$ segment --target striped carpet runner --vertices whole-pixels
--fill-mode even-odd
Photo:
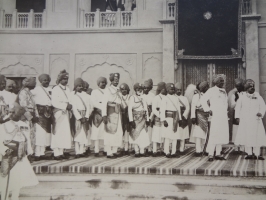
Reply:
[[[245,160],[243,155],[239,155],[232,153],[235,149],[231,147],[224,149],[226,161],[215,160],[214,162],[208,162],[208,157],[204,157],[202,158],[194,156],[195,152],[195,148],[192,147],[185,150],[185,154],[179,158],[149,157],[136,158],[132,155],[114,159],[108,159],[105,157],[95,157],[92,155],[87,158],[72,159],[61,161],[50,160],[48,161],[39,161],[32,164],[34,170],[36,174],[45,174],[68,173],[104,174],[144,174],[167,175],[190,175],[213,176],[242,176],[246,177],[251,176],[265,176],[266,170],[266,161],[256,160]]]

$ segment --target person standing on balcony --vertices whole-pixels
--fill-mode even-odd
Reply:
[[[47,74],[42,74],[38,77],[40,84],[40,85],[34,88],[31,92],[33,94],[33,98],[36,104],[36,106],[39,118],[38,122],[36,124],[36,134],[35,161],[42,160],[46,159],[45,154],[45,148],[49,146],[51,146],[51,140],[52,118],[52,104],[51,100],[52,90],[49,86],[51,79],[49,75]]]
[[[134,145],[135,151],[135,157],[146,157],[147,155],[144,151],[146,147],[150,146],[150,141],[148,131],[149,118],[148,117],[148,110],[146,102],[143,100],[142,95],[143,89],[143,85],[136,83],[134,86],[135,94],[130,97],[128,108],[128,112],[131,129],[130,133],[129,142]]]
[[[71,147],[72,139],[70,125],[70,119],[72,115],[72,106],[70,102],[70,91],[68,87],[67,87],[69,76],[70,75],[64,70],[59,73],[56,83],[57,85],[53,88],[52,93],[52,106],[54,107],[53,111],[54,117],[51,147],[54,151],[55,160],[60,160],[70,158],[68,156],[64,155],[64,149],[70,149]]]
[[[165,139],[164,144],[164,154],[165,152],[167,158],[171,158],[176,157],[176,149],[178,136],[177,132],[181,125],[182,127],[182,119],[180,109],[180,104],[178,99],[176,95],[175,94],[175,87],[173,83],[167,83],[166,85],[167,95],[162,99],[161,106],[161,111],[160,116],[161,120],[164,125],[163,130],[163,138]],[[169,146],[170,148],[170,143],[172,143],[172,150],[170,154]]]
[[[88,138],[87,140],[88,134],[88,129],[89,127],[87,125],[91,111],[90,104],[90,99],[89,99],[87,94],[82,91],[83,89],[83,81],[81,78],[77,78],[74,83],[74,92],[72,97],[71,100],[73,107],[73,113],[75,117],[75,133],[74,137],[76,158],[82,157],[86,157],[88,155],[86,154],[85,153],[85,148],[88,144]]]
[[[103,102],[105,90],[107,83],[107,79],[104,77],[99,77],[97,81],[98,88],[92,91],[91,96],[92,105],[93,109],[91,116],[91,140],[94,141],[94,152],[96,157],[100,156],[99,155],[100,147],[100,140],[104,140],[104,125],[102,117]],[[106,154],[106,147],[104,144],[104,154]]]
[[[211,117],[211,121],[208,144],[207,148],[207,152],[209,152],[209,161],[213,161],[214,152],[216,149],[216,154],[215,159],[220,160],[226,160],[221,154],[223,144],[229,144],[229,130],[227,110],[228,106],[228,99],[227,94],[224,88],[225,80],[224,75],[219,74],[214,77],[213,84],[214,82],[215,86],[209,89],[201,98],[201,102],[204,112],[209,112]]]
[[[157,146],[158,144],[160,146],[160,150],[162,150],[163,139],[162,136],[162,123],[160,119],[160,112],[161,104],[162,100],[167,93],[166,90],[166,86],[165,82],[160,82],[159,84],[158,82],[156,93],[157,94],[154,98],[152,102],[152,112],[154,115],[154,120],[150,122],[153,123],[152,135],[153,151],[153,157],[156,157],[162,154],[162,152],[158,152],[157,149],[158,149]]]
[[[180,146],[179,153],[176,155],[184,155],[185,140],[189,138],[188,118],[189,116],[190,108],[189,103],[187,98],[182,95],[182,84],[178,82],[175,84],[176,94],[177,96],[180,104],[180,108],[182,119],[182,127],[181,125],[178,129],[177,135],[178,133],[178,140],[180,140]]]
[[[122,100],[118,86],[120,77],[120,73],[111,73],[109,79],[111,82],[111,86],[106,89],[104,94],[102,110],[103,121],[105,125],[104,145],[106,145],[107,154],[107,158],[112,158],[110,159],[116,158],[121,155],[117,154],[118,147],[120,147],[122,143],[123,133],[121,121],[121,108]]]
[[[204,111],[202,107],[201,100],[201,99],[204,94],[209,88],[209,84],[207,81],[203,81],[196,85],[198,86],[192,85],[192,84],[187,87],[186,92],[187,96],[192,96],[189,94],[193,94],[193,96],[191,102],[191,118],[192,126],[191,131],[190,142],[191,142],[195,143],[195,147],[196,151],[195,155],[196,157],[200,157],[204,147],[203,147],[207,132],[208,132],[208,121],[209,113],[205,112]]]
[[[150,144],[148,148],[148,155],[152,156],[152,137],[153,121],[154,115],[152,111],[152,102],[155,97],[155,96],[151,91],[153,87],[153,83],[152,79],[148,79],[150,80],[145,81],[143,87],[143,93],[142,97],[144,101],[147,105],[147,107],[148,111],[147,116],[149,120],[149,125],[148,130],[150,142]]]
[[[39,119],[38,113],[36,107],[35,100],[34,102],[33,94],[30,92],[35,88],[36,84],[36,79],[33,77],[28,77],[30,78],[25,78],[22,83],[22,87],[18,94],[18,102],[26,111],[24,115],[27,122],[30,128],[30,135],[31,147],[35,153],[36,147],[36,123],[38,123]],[[30,162],[34,160],[35,159],[31,156],[29,156]]]
[[[238,100],[235,109],[235,113],[236,123],[239,125],[235,141],[235,145],[245,145],[245,150],[248,154],[244,159],[254,159],[265,160],[260,154],[260,150],[261,146],[265,146],[266,142],[266,138],[264,126],[262,120],[266,110],[266,106],[264,101],[258,92],[255,92],[255,82],[249,78],[245,83],[245,88],[246,92],[241,95]],[[253,147],[253,152],[251,151]]]

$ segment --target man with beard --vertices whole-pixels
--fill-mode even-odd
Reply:
[[[266,110],[265,102],[258,92],[255,92],[255,83],[252,79],[247,79],[245,85],[246,92],[242,94],[237,102],[235,109],[235,115],[236,121],[239,125],[235,141],[235,145],[245,145],[245,150],[248,154],[244,159],[254,159],[265,160],[260,154],[260,150],[261,146],[265,146],[266,142],[266,138],[265,131],[262,120]],[[253,153],[251,152],[253,147]]]
[[[38,122],[36,124],[36,139],[35,146],[36,144],[35,151],[35,161],[37,161],[42,159],[46,159],[45,154],[45,149],[46,147],[51,145],[51,139],[52,117],[52,104],[51,100],[52,90],[49,86],[51,79],[49,75],[47,74],[41,74],[38,78],[41,85],[38,86],[31,90],[36,106],[39,118]]]
[[[10,98],[8,102],[10,103],[8,104],[13,104],[16,100],[17,96],[14,92],[16,88],[16,84],[14,80],[8,79],[6,81],[6,87],[5,89],[8,93],[9,91]]]
[[[104,94],[102,106],[102,111],[103,121],[105,125],[104,145],[106,145],[107,154],[107,158],[112,158],[110,159],[117,158],[118,154],[117,153],[118,147],[120,147],[122,143],[123,133],[121,121],[121,107],[122,101],[119,90],[118,86],[120,77],[120,73],[111,73],[109,79],[111,82],[111,86],[106,89]]]
[[[134,88],[135,94],[130,97],[128,108],[128,112],[131,129],[129,135],[130,135],[129,139],[129,143],[134,145],[135,151],[135,157],[145,157],[147,156],[144,151],[144,150],[150,143],[148,132],[148,129],[149,119],[147,115],[148,112],[147,105],[143,100],[142,97],[143,87],[141,84],[137,83],[135,85],[134,83]]]
[[[8,111],[9,105],[15,102],[16,96],[17,95],[13,95],[11,92],[13,88],[13,84],[12,84],[11,80],[7,79],[7,81],[5,77],[6,76],[0,75],[0,122],[3,122],[3,118],[7,115],[8,115]]]
[[[180,109],[180,104],[178,99],[176,95],[175,94],[175,87],[173,83],[167,83],[166,85],[167,95],[162,99],[161,106],[161,111],[160,116],[161,120],[164,125],[163,130],[164,146],[164,154],[165,152],[167,158],[172,158],[177,156],[176,153],[176,149],[178,136],[177,132],[181,125],[182,127],[182,119]],[[169,147],[171,142],[172,144],[172,149],[171,154]]]
[[[225,80],[224,75],[219,74],[214,77],[213,84],[214,82],[215,86],[211,88],[202,96],[201,101],[204,112],[209,112],[211,116],[211,122],[207,151],[209,154],[209,161],[213,161],[214,152],[216,148],[216,154],[215,159],[220,160],[226,160],[221,154],[223,144],[229,144],[229,134],[228,117],[227,113],[228,103],[228,99],[227,94],[224,88]],[[209,100],[210,106],[208,103]]]
[[[30,78],[25,78],[22,83],[22,87],[18,94],[18,101],[19,103],[26,111],[24,115],[28,124],[29,124],[30,130],[30,136],[31,146],[34,152],[35,152],[36,136],[36,124],[39,120],[38,111],[37,113],[36,105],[33,96],[34,95],[30,92],[35,88],[36,84],[36,79],[33,77],[28,77]],[[34,158],[30,156],[29,157],[30,161],[33,161]]]
[[[177,135],[178,133],[178,140],[180,140],[180,146],[179,153],[176,155],[183,155],[184,153],[185,144],[185,140],[189,138],[189,137],[188,118],[190,110],[190,108],[188,100],[185,96],[181,95],[182,93],[182,87],[181,83],[177,82],[175,85],[176,93],[177,96],[180,104],[180,108],[182,119],[182,127],[181,125],[178,129]]]
[[[70,103],[70,91],[68,87],[67,87],[69,76],[65,69],[59,73],[56,83],[57,85],[53,88],[52,93],[52,102],[54,118],[53,127],[53,132],[52,136],[51,147],[54,151],[55,160],[60,160],[70,158],[68,156],[64,155],[64,149],[70,149],[71,147],[72,139],[70,125],[70,119],[72,115],[72,106]]]
[[[85,148],[88,144],[88,138],[87,140],[88,132],[88,126],[86,126],[86,124],[89,120],[90,112],[91,114],[90,105],[90,100],[85,92],[83,92],[83,81],[81,78],[77,78],[74,82],[74,92],[71,100],[73,107],[73,113],[75,117],[75,133],[74,137],[75,147],[75,151],[76,155],[75,158],[83,157],[87,156],[85,153]]]
[[[209,88],[209,84],[207,81],[203,81],[196,85],[196,90],[192,89],[194,92],[194,94],[192,98],[191,107],[191,120],[192,124],[190,142],[196,143],[195,144],[196,153],[195,155],[196,157],[200,157],[203,150],[204,140],[205,142],[207,131],[208,133],[208,121],[209,113],[204,111],[201,103],[201,99],[204,94]],[[193,87],[188,87],[188,89]]]
[[[152,102],[152,111],[154,115],[154,121],[150,122],[153,123],[152,135],[153,151],[153,157],[156,157],[162,154],[164,152],[158,152],[157,150],[157,146],[158,144],[161,148],[162,151],[163,138],[162,137],[162,125],[160,117],[160,109],[162,100],[167,93],[166,90],[166,86],[165,82],[159,82],[157,86],[156,95]]]
[[[104,124],[102,121],[102,111],[104,95],[107,82],[107,79],[104,77],[99,77],[97,81],[98,88],[92,91],[91,96],[92,105],[93,109],[91,116],[91,121],[92,119],[91,126],[91,140],[95,142],[94,143],[95,149],[94,148],[95,156],[98,157],[99,155],[99,149],[100,151],[99,144],[100,140],[104,140]],[[106,148],[104,146],[104,152],[106,152]]]

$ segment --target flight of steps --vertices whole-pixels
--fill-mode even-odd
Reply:
[[[266,200],[266,178],[245,178],[223,177],[209,177],[187,176],[137,175],[107,175],[63,174],[58,175],[44,175],[38,176],[40,184],[34,187],[30,187],[22,189],[20,195],[20,200],[85,200],[89,199],[98,200],[136,200],[141,199],[145,200],[149,199],[178,200],[232,200]]]

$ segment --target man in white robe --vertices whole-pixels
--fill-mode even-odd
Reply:
[[[87,156],[87,154],[85,154],[85,147],[88,143],[87,134],[88,136],[88,126],[86,126],[88,121],[89,121],[89,117],[91,112],[90,107],[90,100],[87,95],[87,94],[82,91],[83,89],[83,81],[81,78],[77,78],[74,83],[74,92],[72,97],[71,98],[71,102],[73,106],[73,113],[76,121],[75,122],[75,133],[74,137],[75,147],[75,151],[76,155],[75,158],[78,158]]]
[[[33,94],[33,98],[35,102],[39,118],[38,123],[37,121],[36,126],[35,157],[35,161],[42,160],[47,158],[45,155],[45,149],[46,147],[51,145],[51,139],[52,117],[52,103],[51,101],[52,89],[48,87],[51,80],[50,76],[47,74],[43,74],[38,77],[40,84],[40,85],[35,87],[31,92]]]
[[[189,138],[189,134],[188,119],[189,114],[190,110],[190,106],[188,100],[185,96],[181,95],[182,93],[182,87],[181,83],[177,82],[175,85],[176,93],[177,96],[180,104],[180,108],[182,119],[182,124],[178,129],[178,133],[177,131],[178,136],[178,140],[180,140],[180,148],[178,153],[176,154],[182,155],[184,154],[185,142],[185,140]]]
[[[104,139],[104,124],[102,121],[102,111],[104,95],[107,82],[107,79],[104,77],[99,77],[97,81],[98,88],[93,90],[91,94],[91,98],[93,109],[91,116],[91,128],[92,126],[91,133],[91,140],[94,141],[94,154],[97,158],[99,156],[100,146],[100,141],[103,141]],[[104,155],[106,152],[106,147],[104,147]]]
[[[161,152],[163,147],[162,146],[163,142],[162,133],[163,129],[162,127],[163,125],[160,118],[160,112],[161,104],[162,100],[167,93],[166,90],[166,86],[165,82],[162,82],[158,83],[156,92],[157,94],[154,98],[152,102],[152,112],[154,115],[154,120],[150,122],[153,123],[152,135],[153,151],[153,157],[158,157],[156,156],[162,155],[163,152]],[[159,153],[157,149],[158,144],[160,147],[160,151]]]
[[[177,132],[180,127],[181,124],[182,126],[182,119],[180,109],[180,104],[178,98],[175,94],[175,87],[173,83],[167,83],[166,86],[167,91],[167,95],[162,99],[161,106],[161,111],[160,116],[161,120],[164,125],[162,132],[163,132],[164,144],[164,154],[165,152],[167,158],[172,158],[177,156],[176,153],[176,149],[178,136]],[[172,149],[171,154],[169,147],[171,142],[172,144]]]
[[[255,92],[255,83],[252,79],[247,79],[245,85],[246,91],[240,97],[235,108],[235,116],[236,120],[239,125],[235,141],[235,145],[245,145],[245,150],[248,154],[244,159],[254,159],[265,160],[260,154],[260,150],[261,146],[266,146],[266,138],[265,131],[262,120],[266,110],[265,102],[258,92]],[[253,152],[251,151],[253,147]]]
[[[57,85],[53,88],[52,93],[52,104],[54,108],[53,111],[54,117],[53,132],[52,136],[51,147],[54,151],[54,155],[56,160],[69,159],[67,158],[69,157],[64,155],[64,149],[70,149],[71,147],[72,139],[70,125],[70,118],[72,114],[72,106],[70,103],[70,91],[68,87],[67,86],[69,75],[65,70],[64,70],[59,73],[57,80]]]
[[[209,161],[213,161],[214,152],[216,148],[216,154],[215,159],[220,160],[226,160],[221,154],[223,144],[229,144],[229,130],[227,110],[228,106],[228,99],[226,91],[223,87],[225,82],[224,75],[219,74],[214,77],[213,84],[214,82],[215,86],[211,88],[202,96],[201,101],[202,106],[205,112],[210,112],[211,117],[211,121],[207,151],[209,154]],[[210,106],[208,103],[209,100]]]
[[[110,76],[109,80],[111,81],[111,86],[106,89],[104,95],[102,106],[102,111],[103,121],[105,125],[104,145],[106,145],[107,154],[107,158],[111,158],[112,159],[116,158],[121,155],[117,154],[118,147],[120,147],[122,143],[123,133],[121,122],[121,104],[122,102],[118,86],[120,77],[120,73],[111,73]]]

